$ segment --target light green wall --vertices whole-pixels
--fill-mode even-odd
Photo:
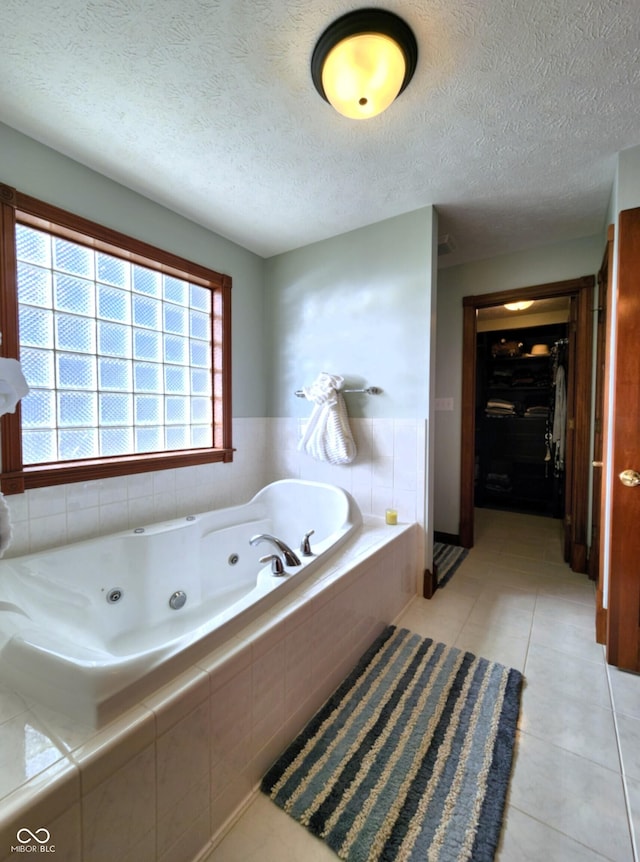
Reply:
[[[637,207],[640,202],[640,145],[626,150],[619,153],[617,175],[615,187],[616,195],[616,214],[623,210]]]
[[[603,234],[551,245],[441,270],[438,277],[436,348],[436,398],[453,398],[454,411],[440,411],[435,414],[435,530],[455,534],[459,532],[461,416],[462,345],[463,339],[463,297],[558,281],[596,273],[600,265],[604,248]]]
[[[265,346],[263,322],[263,260],[252,253],[62,155],[0,123],[0,181],[30,195],[172,252],[232,277],[233,415],[239,417],[265,416],[266,407],[265,385],[262,376],[265,360]]]
[[[349,396],[348,407],[352,417],[428,417],[429,365],[434,212],[428,207],[266,260],[267,322],[269,337],[269,416],[301,416],[309,413],[304,399],[294,398],[294,391],[312,382],[321,370],[342,375],[350,387],[377,386],[385,390],[381,396]]]

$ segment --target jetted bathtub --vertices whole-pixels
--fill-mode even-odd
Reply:
[[[0,562],[0,680],[18,692],[97,728],[233,635],[321,565],[363,523],[355,501],[343,489],[323,483],[283,479],[264,488],[247,504],[185,517]],[[265,533],[281,538],[300,556],[300,567],[285,567],[285,575],[276,577],[260,557],[279,552],[267,541],[251,547],[250,538]],[[313,530],[310,540],[313,556],[304,557],[298,549],[305,534]]]

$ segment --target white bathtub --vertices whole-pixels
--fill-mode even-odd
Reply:
[[[319,567],[363,522],[354,500],[340,488],[321,483],[285,479],[267,486],[245,505],[190,516],[26,556],[0,561],[0,680],[21,694],[97,728],[170,679],[173,674],[220,644]],[[300,567],[286,567],[284,577],[273,576],[270,565],[258,563],[260,557],[276,551],[268,542],[252,547],[249,539],[263,532],[282,538],[300,557]],[[299,553],[302,536],[311,530],[311,558]],[[175,594],[186,595],[184,606],[174,610],[169,603]]]

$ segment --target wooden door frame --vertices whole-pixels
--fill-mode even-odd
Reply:
[[[604,606],[603,575],[605,570],[603,528],[606,518],[606,496],[604,492],[604,454],[607,450],[608,433],[606,420],[609,408],[609,369],[610,365],[609,348],[611,341],[611,306],[613,263],[613,249],[615,234],[615,226],[610,224],[607,231],[607,240],[601,266],[597,276],[598,292],[598,310],[596,340],[596,371],[594,397],[593,491],[592,496],[592,506],[593,518],[591,543],[589,555],[589,576],[596,584],[596,641],[601,644],[606,644],[607,618],[607,610]]]
[[[477,310],[519,300],[564,297],[570,298],[573,322],[569,326],[569,364],[570,372],[567,391],[567,434],[565,484],[565,500],[568,505],[564,523],[565,535],[565,555],[573,570],[587,572],[589,474],[591,457],[590,444],[590,417],[592,370],[592,318],[594,275],[579,278],[479,295],[463,297],[463,349],[460,511],[459,535],[461,546],[473,548],[474,535],[475,417]]]

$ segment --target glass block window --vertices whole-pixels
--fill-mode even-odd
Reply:
[[[3,416],[0,492],[11,495],[36,487],[233,460],[231,425],[231,278],[185,258],[38,200],[0,182],[0,328],[4,356],[20,360],[30,391],[13,412]]]
[[[199,285],[50,234],[29,225],[16,224],[16,248],[20,357],[31,392],[22,401],[22,434],[24,465],[206,447],[213,447],[212,402],[213,397],[212,290]]]
[[[231,278],[214,270],[24,194],[0,182],[0,328],[3,356],[19,359],[30,390],[13,412],[4,415],[0,445],[0,492],[16,495],[29,489],[234,459],[231,435]]]

